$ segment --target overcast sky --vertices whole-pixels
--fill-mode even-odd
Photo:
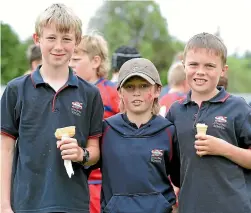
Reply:
[[[168,24],[168,29],[170,34],[185,42],[196,33],[205,32],[215,33],[218,27],[220,26],[221,36],[228,48],[230,54],[236,51],[242,53],[247,50],[251,50],[251,0],[185,0],[156,0],[160,6],[162,14],[167,20]],[[96,11],[103,1],[101,0],[40,0],[36,1],[24,0],[7,0],[5,1],[1,1],[2,5],[0,7],[0,19],[5,23],[9,23],[22,40],[23,40],[30,36],[34,31],[34,23],[38,14],[53,3],[63,3],[70,7],[79,15],[83,22],[85,29],[90,17],[94,15]]]

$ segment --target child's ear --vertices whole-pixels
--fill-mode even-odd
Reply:
[[[183,59],[181,62],[184,68],[185,68],[185,63]]]
[[[33,40],[36,45],[39,45],[40,43],[39,37],[35,32],[33,35]]]
[[[122,90],[121,87],[118,91],[119,98],[122,99],[122,94],[121,90]]]
[[[222,71],[221,76],[223,77],[227,75],[228,67],[228,65],[224,65]]]
[[[101,57],[99,56],[94,56],[93,59],[93,67],[94,69],[98,69],[100,67],[101,63]]]
[[[155,93],[154,97],[157,98],[160,96],[161,90],[162,87],[157,85],[156,86]]]

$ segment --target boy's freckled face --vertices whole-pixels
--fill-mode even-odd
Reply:
[[[223,66],[221,56],[217,55],[214,50],[209,50],[202,48],[204,49],[192,49],[187,52],[185,60],[185,70],[187,78],[188,83],[192,90],[193,91],[200,94],[208,94],[212,93],[215,89],[218,83],[220,76],[224,75],[224,73],[226,70],[225,66]]]
[[[76,44],[75,33],[71,31],[67,33],[61,33],[57,31],[55,25],[51,25],[44,27],[41,35],[39,39],[39,43],[41,50],[43,58],[43,62],[55,67],[68,65],[71,57],[74,51],[75,45]]]
[[[69,64],[79,77],[83,78],[84,80],[89,81],[95,74],[94,70],[93,72],[92,62],[89,57],[86,51],[83,50],[85,49],[76,48],[76,49],[73,54]]]
[[[147,111],[151,112],[153,104],[154,99],[158,97],[155,86],[150,84],[149,82],[144,79],[140,77],[132,77],[126,81],[122,87],[120,94],[121,99],[123,100],[126,111],[129,111],[136,114],[142,113]]]

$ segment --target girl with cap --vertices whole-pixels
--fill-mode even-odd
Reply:
[[[104,120],[103,135],[101,144],[102,164],[101,168],[103,175],[101,199],[101,212],[146,213],[168,213],[172,212],[172,207],[176,201],[175,195],[169,178],[169,174],[173,183],[179,188],[179,164],[178,149],[175,134],[175,127],[166,119],[158,115],[159,111],[159,106],[158,99],[161,89],[161,81],[157,70],[151,61],[143,58],[136,58],[125,62],[120,69],[117,88],[120,96],[120,109],[122,113]]]

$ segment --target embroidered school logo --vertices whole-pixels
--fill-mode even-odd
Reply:
[[[220,123],[226,123],[227,121],[227,117],[221,116],[217,116],[215,117],[215,121],[216,121]]]
[[[71,109],[72,113],[78,116],[81,116],[81,114],[83,106],[82,107],[83,104],[79,102],[72,102],[72,106]]]
[[[155,149],[151,151],[151,162],[157,163],[161,163],[163,157],[164,151],[162,150]]]
[[[223,116],[217,116],[216,115],[215,120],[213,124],[213,127],[220,129],[225,130],[227,123],[227,117]]]

